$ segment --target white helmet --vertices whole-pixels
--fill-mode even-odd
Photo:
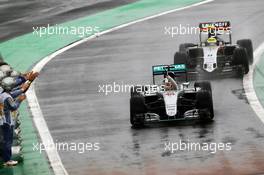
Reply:
[[[2,88],[8,91],[10,91],[14,88],[16,83],[16,79],[13,77],[6,77],[2,80],[1,84]]]
[[[12,70],[11,66],[7,65],[4,65],[0,66],[0,71],[4,72],[7,76],[8,75],[12,72]]]
[[[10,74],[11,77],[17,77],[21,75],[21,73],[15,70],[13,70]]]

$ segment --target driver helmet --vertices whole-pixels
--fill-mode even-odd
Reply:
[[[206,41],[208,45],[216,45],[217,43],[217,36],[216,29],[214,27],[210,27],[208,33],[208,37],[207,41]]]
[[[217,43],[217,39],[215,37],[211,37],[207,39],[208,46],[209,45],[216,45]]]
[[[172,84],[167,77],[164,79],[165,90],[172,90],[173,88]]]

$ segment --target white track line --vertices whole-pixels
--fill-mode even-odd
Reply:
[[[131,22],[117,26],[111,29],[107,30],[95,35],[93,35],[89,37],[73,43],[63,48],[44,58],[39,62],[38,62],[32,70],[36,71],[40,72],[45,65],[55,57],[60,54],[70,49],[87,41],[95,38],[104,34],[106,34],[117,30],[131,25],[151,19],[158,17],[175,12],[183,10],[194,7],[214,1],[215,0],[206,0],[201,2],[184,7],[171,10],[151,16],[144,18]],[[33,83],[27,93],[27,98],[29,105],[33,118],[33,120],[38,131],[43,144],[46,145],[54,145],[54,142],[47,125],[40,107],[35,91],[34,87],[34,83]],[[59,155],[56,149],[55,148],[53,149],[47,149],[46,152],[50,163],[55,175],[68,175],[67,171],[66,170],[63,165]]]
[[[253,81],[254,71],[256,67],[256,65],[264,52],[264,43],[262,43],[254,52],[254,62],[251,67],[250,65],[250,70],[248,74],[244,76],[243,80],[243,84],[246,95],[250,105],[262,122],[263,124],[264,122],[264,109],[259,100],[256,94],[254,87]]]

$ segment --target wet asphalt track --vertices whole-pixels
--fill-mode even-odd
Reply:
[[[111,94],[107,96],[98,92],[98,85],[118,83],[138,84],[146,84],[151,82],[151,66],[157,64],[168,64],[172,63],[174,53],[181,42],[197,42],[198,36],[180,36],[172,38],[164,34],[164,26],[171,26],[186,25],[195,26],[202,21],[230,20],[233,27],[233,40],[248,38],[253,40],[255,48],[264,40],[264,13],[263,9],[264,1],[260,0],[218,0],[212,3],[167,15],[134,25],[105,35],[74,48],[60,55],[51,61],[43,70],[36,84],[36,92],[44,115],[54,140],[58,142],[100,142],[101,151],[88,152],[81,154],[74,152],[59,152],[63,163],[70,175],[103,175],[107,174],[124,175],[141,175],[202,174],[264,174],[264,126],[252,110],[244,96],[243,91],[242,80],[238,78],[221,78],[212,80],[213,94],[215,110],[215,122],[206,125],[187,123],[176,125],[155,125],[141,130],[131,129],[129,121],[129,93]],[[177,142],[188,139],[192,142],[217,142],[232,143],[232,151],[220,151],[215,154],[204,151],[181,151],[171,154],[164,150],[164,142]]]
[[[66,1],[60,0],[0,0],[0,42],[13,38],[22,34],[28,33],[33,31],[32,27],[42,26],[46,26],[48,24],[53,25],[57,24],[92,14],[97,12],[116,7],[122,5],[137,1],[138,0],[68,0]]]

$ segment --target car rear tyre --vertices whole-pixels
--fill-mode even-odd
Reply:
[[[244,69],[245,70],[241,70],[245,72],[243,73],[246,74],[249,72],[249,61],[247,53],[245,48],[239,47],[241,48],[237,48],[234,50],[233,57],[233,65],[242,65]]]
[[[249,60],[248,60],[251,65],[253,62],[253,45],[251,40],[249,39],[241,39],[243,40],[238,40],[237,43],[238,45],[246,49],[248,57]]]

